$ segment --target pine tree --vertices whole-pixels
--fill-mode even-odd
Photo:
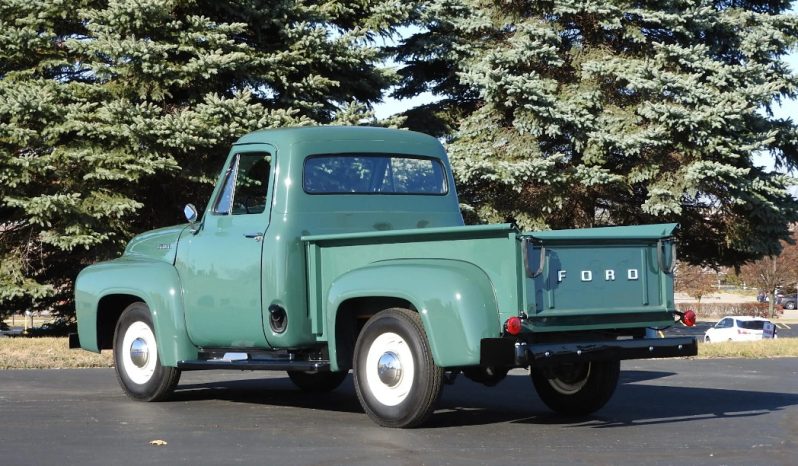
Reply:
[[[137,232],[182,221],[182,207],[187,201],[203,206],[231,142],[248,131],[276,126],[356,122],[370,115],[370,105],[379,100],[395,76],[381,65],[385,53],[375,45],[375,38],[389,34],[405,20],[411,7],[406,2],[365,0],[320,2],[240,0],[68,0],[45,2],[0,0],[0,309],[57,308],[68,316],[72,281],[80,268],[88,263],[118,255],[127,240]]]
[[[753,156],[762,153],[771,154],[781,169],[794,169],[798,163],[798,128],[793,120],[775,118],[770,110],[776,101],[796,97],[798,80],[782,59],[797,44],[798,18],[788,12],[791,1],[684,0],[662,1],[610,1],[586,0],[527,1],[432,0],[416,11],[423,27],[398,49],[408,66],[402,70],[401,96],[410,96],[427,89],[443,94],[443,101],[424,111],[439,118],[440,128],[456,126],[449,148],[465,209],[480,221],[513,221],[525,228],[539,229],[670,222],[681,223],[681,249],[692,263],[731,265],[780,251],[780,240],[789,238],[788,225],[798,219],[798,203],[786,190],[792,179],[754,165]]]

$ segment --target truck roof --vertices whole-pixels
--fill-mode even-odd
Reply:
[[[305,126],[303,127],[292,127],[265,129],[246,134],[238,139],[235,144],[268,143],[280,146],[287,146],[297,142],[320,141],[340,141],[351,140],[364,141],[369,140],[387,142],[399,142],[423,145],[429,144],[439,148],[440,143],[435,137],[412,131],[387,128],[362,126]]]

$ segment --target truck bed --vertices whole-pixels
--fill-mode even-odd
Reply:
[[[623,328],[661,327],[673,324],[673,279],[670,273],[675,253],[671,236],[677,225],[673,224],[522,233],[509,224],[488,225],[308,236],[302,238],[306,246],[309,294],[309,311],[315,333],[323,336],[330,288],[338,278],[356,269],[387,261],[406,261],[434,259],[456,261],[472,264],[484,272],[495,295],[497,309],[487,310],[498,324],[513,316],[523,315],[528,329],[535,332],[549,332]]]

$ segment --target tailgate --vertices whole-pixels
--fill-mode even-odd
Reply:
[[[660,327],[672,324],[675,307],[673,295],[673,268],[676,258],[676,249],[672,236],[677,224],[652,225],[525,233],[522,237],[522,251],[526,274],[525,287],[525,305],[531,326],[537,331],[588,330],[609,328]]]

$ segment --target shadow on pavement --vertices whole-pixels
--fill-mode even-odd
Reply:
[[[496,387],[488,388],[459,376],[454,386],[445,387],[436,411],[424,427],[428,428],[505,423],[516,423],[598,428],[605,428],[688,422],[710,419],[744,418],[763,415],[798,404],[798,394],[711,388],[667,386],[635,383],[654,380],[674,375],[671,371],[622,371],[618,388],[608,404],[592,416],[576,418],[559,415],[548,410],[535,393],[528,376],[510,375]],[[301,392],[286,378],[251,379],[180,385],[174,396],[173,401],[218,400],[239,403],[247,403],[355,413],[363,413],[355,394],[350,375],[341,387],[332,392],[317,394]]]
[[[246,403],[326,410],[340,412],[363,412],[355,395],[350,375],[338,389],[328,393],[310,393],[301,391],[294,386],[287,377],[283,378],[275,378],[231,380],[198,384],[179,385],[170,401],[219,400],[240,403]]]
[[[675,375],[676,375],[676,372],[655,371],[627,370],[623,370],[620,374],[619,384],[626,384],[658,379]]]
[[[798,395],[783,393],[707,388],[639,385],[629,385],[616,392],[617,399],[611,400],[612,406],[596,414],[587,425],[598,428],[604,428],[690,422],[707,419],[744,418],[764,415],[798,404]]]

